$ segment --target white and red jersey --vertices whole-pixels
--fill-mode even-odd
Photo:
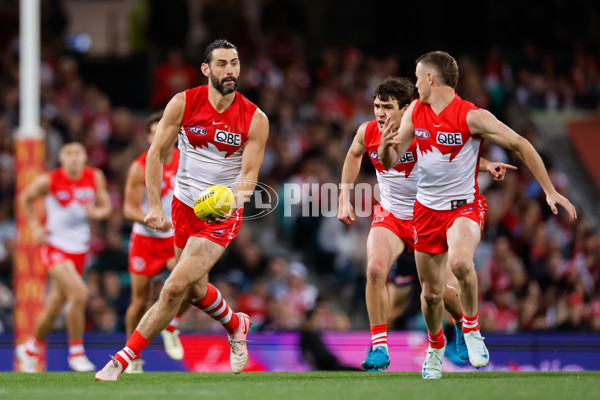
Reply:
[[[386,170],[381,163],[378,152],[378,148],[380,144],[381,134],[378,128],[377,120],[373,120],[368,123],[366,128],[364,141],[370,159],[377,172],[377,177],[380,189],[380,193],[381,199],[380,203],[383,208],[389,211],[397,218],[403,220],[412,220],[414,203],[417,193],[417,187],[418,177],[417,172],[414,167],[417,162],[416,141],[414,140],[405,154],[402,155],[396,166],[389,170]]]
[[[450,210],[458,208],[460,205],[474,202],[479,193],[477,177],[480,154],[483,140],[472,135],[466,120],[467,112],[478,108],[456,95],[450,104],[437,116],[430,106],[417,101],[413,110],[412,119],[419,155],[419,161],[418,165],[419,177],[417,200],[428,208],[436,210]]]
[[[84,167],[80,177],[76,179],[70,178],[61,168],[48,172],[50,179],[49,193],[45,196],[47,239],[48,244],[67,253],[86,253],[89,249],[91,235],[86,206],[95,204],[96,192],[95,169],[90,167]]]
[[[163,171],[161,187],[161,200],[163,211],[167,219],[171,220],[171,210],[176,176],[179,163],[180,154],[178,149],[174,149],[171,163],[163,165]],[[139,222],[134,222],[132,229],[134,233],[148,237],[163,238],[172,237],[174,233],[172,228],[165,232],[158,232]],[[144,187],[144,195],[140,210],[147,214],[149,205],[148,200],[147,191]],[[145,152],[134,161],[140,164],[144,172],[145,177],[147,152]]]
[[[228,109],[221,113],[217,112],[208,100],[208,86],[205,85],[186,90],[186,102],[179,135],[178,147],[181,153],[174,194],[181,202],[192,208],[196,199],[207,187],[218,184],[226,186],[233,191],[241,175],[242,153],[252,119],[257,107],[237,91],[234,101]]]

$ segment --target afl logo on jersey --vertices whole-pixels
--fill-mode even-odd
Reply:
[[[378,161],[379,159],[378,153],[375,151],[371,151],[369,154],[372,160]]]
[[[188,127],[188,130],[192,135],[197,136],[203,136],[207,134],[207,130],[204,127],[200,126],[190,126],[192,127]]]
[[[426,130],[422,129],[415,129],[415,131],[414,133],[417,139],[426,139],[430,137],[430,133]]]

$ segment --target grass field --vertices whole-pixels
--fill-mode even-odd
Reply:
[[[53,399],[67,400],[170,399],[183,400],[188,399],[285,400],[350,399],[372,400],[387,399],[408,400],[447,399],[458,398],[462,400],[475,399],[481,400],[496,399],[574,399],[579,400],[600,398],[600,372],[524,372],[445,373],[439,381],[424,381],[418,373],[316,372],[305,373],[247,373],[239,375],[218,373],[147,373],[135,376],[125,375],[117,382],[94,382],[92,373],[52,373],[38,374],[0,373],[0,399],[14,400]]]

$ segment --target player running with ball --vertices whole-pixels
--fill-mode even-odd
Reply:
[[[207,47],[201,69],[208,80],[208,85],[196,87],[177,94],[171,99],[159,124],[146,161],[146,179],[149,207],[145,222],[150,228],[166,232],[172,224],[164,213],[161,203],[161,177],[166,155],[177,138],[180,155],[179,168],[176,177],[172,213],[175,247],[176,265],[164,285],[157,302],[147,311],[123,349],[116,354],[96,376],[97,380],[116,381],[123,371],[175,316],[182,302],[186,300],[208,313],[223,324],[228,333],[231,350],[230,360],[233,372],[240,373],[248,360],[246,338],[251,323],[248,315],[233,312],[225,302],[220,292],[208,282],[208,273],[239,230],[242,220],[242,204],[254,191],[263,157],[269,127],[266,115],[237,91],[240,65],[237,47],[225,40],[216,40]],[[235,205],[230,214],[206,222],[196,217],[193,209],[195,200],[206,188],[216,184],[227,186],[235,194]]]

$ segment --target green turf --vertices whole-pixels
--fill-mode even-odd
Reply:
[[[141,399],[145,400],[162,399],[184,400],[189,399],[281,400],[354,399],[368,400],[391,399],[399,400],[458,399],[462,400],[475,399],[481,400],[496,399],[572,399],[579,400],[600,398],[600,372],[584,372],[570,373],[564,372],[530,373],[507,372],[445,373],[442,380],[424,381],[418,373],[317,372],[305,373],[247,373],[239,375],[219,373],[147,373],[140,375],[125,375],[117,382],[94,382],[92,373],[54,373],[36,374],[0,373],[0,399],[15,400],[28,399],[93,400]]]

